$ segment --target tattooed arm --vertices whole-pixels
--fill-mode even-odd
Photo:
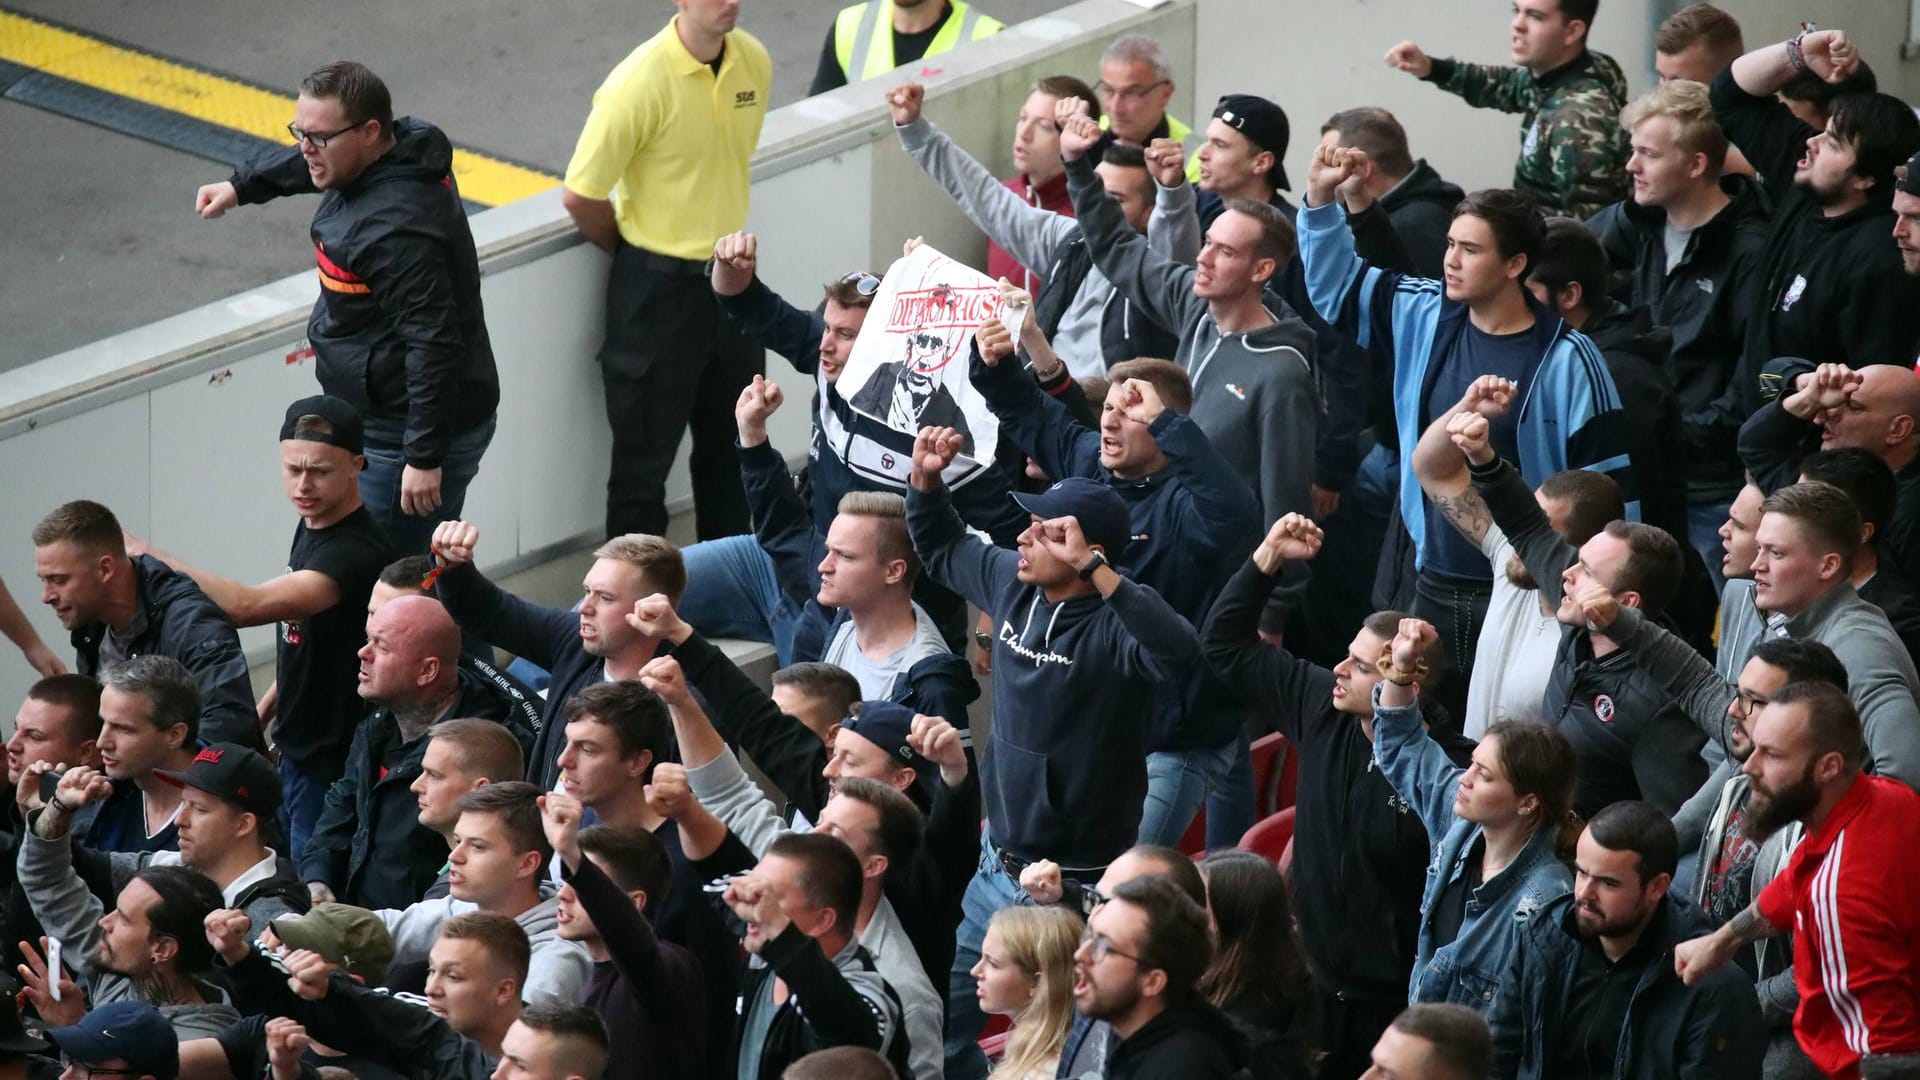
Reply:
[[[1693,986],[1732,959],[1740,948],[1783,931],[1762,914],[1757,900],[1713,933],[1681,943],[1675,947],[1674,960],[1676,972],[1688,986]]]
[[[1465,460],[1450,439],[1447,430],[1448,421],[1460,408],[1456,405],[1437,416],[1423,434],[1411,457],[1412,465],[1423,490],[1436,509],[1476,548],[1483,548],[1485,537],[1494,522],[1485,503],[1473,487]]]

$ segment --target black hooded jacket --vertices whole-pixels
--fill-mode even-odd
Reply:
[[[1715,116],[1731,141],[1747,158],[1779,205],[1760,261],[1742,300],[1751,310],[1739,386],[1744,398],[1742,415],[1750,414],[1758,403],[1758,374],[1775,357],[1797,356],[1816,362],[1840,362],[1856,367],[1874,363],[1909,363],[1920,331],[1920,278],[1905,274],[1890,234],[1894,221],[1890,192],[1877,183],[1865,205],[1837,217],[1827,217],[1813,194],[1793,182],[1797,163],[1804,155],[1806,141],[1817,133],[1772,97],[1755,97],[1739,87],[1728,69],[1715,78],[1709,94]]]
[[[1681,443],[1681,409],[1668,360],[1673,337],[1668,327],[1657,325],[1648,307],[1628,308],[1602,297],[1580,329],[1601,352],[1618,391],[1628,422],[1628,453],[1641,504],[1641,520],[1665,529],[1683,543],[1686,539],[1687,473],[1675,465],[1686,460]]]
[[[1257,637],[1257,617],[1276,580],[1247,560],[1223,588],[1202,633],[1202,647],[1215,671],[1284,735],[1300,759],[1294,849],[1294,902],[1303,945],[1317,986],[1344,999],[1378,1004],[1405,1003],[1413,960],[1430,843],[1419,817],[1374,765],[1373,748],[1357,717],[1340,713],[1333,704],[1334,672],[1265,644]],[[1474,748],[1444,711],[1423,696],[1421,704],[1433,736],[1455,763],[1464,766]]]
[[[408,465],[425,469],[440,467],[450,441],[493,415],[499,398],[498,376],[484,318],[476,251],[452,170],[453,147],[443,131],[423,120],[407,117],[394,122],[395,144],[350,184],[324,192],[311,226],[321,291],[307,326],[320,384],[327,394],[343,398],[361,411],[368,443],[403,448]],[[231,179],[242,204],[317,191],[297,145],[238,168]]]
[[[1626,303],[1651,310],[1654,320],[1672,333],[1671,380],[1677,397],[1680,445],[1686,456],[1676,458],[1693,502],[1731,502],[1743,482],[1734,442],[1747,412],[1741,408],[1751,390],[1735,384],[1751,309],[1747,285],[1764,252],[1769,224],[1769,201],[1758,185],[1745,176],[1727,175],[1719,184],[1731,201],[1716,216],[1694,230],[1678,263],[1668,267],[1665,243],[1665,209],[1624,201],[1605,208],[1587,223],[1601,242],[1615,271],[1631,273]]]
[[[1618,390],[1626,417],[1630,466],[1640,497],[1641,521],[1667,531],[1680,546],[1685,566],[1682,580],[1668,608],[1684,637],[1705,655],[1712,653],[1715,618],[1719,601],[1706,565],[1690,548],[1687,520],[1688,500],[1699,492],[1691,465],[1706,450],[1688,448],[1684,404],[1676,395],[1669,358],[1672,338],[1668,327],[1655,325],[1651,310],[1640,305],[1630,309],[1603,297],[1600,304],[1581,329],[1600,350]]]
[[[259,749],[259,723],[247,663],[235,629],[222,610],[191,579],[149,556],[130,557],[138,611],[127,650],[131,656],[158,654],[180,661],[191,673],[201,698],[198,738],[206,742],[228,742]],[[76,651],[76,671],[97,679],[100,674],[100,647],[107,628],[98,621],[73,630],[70,641]]]
[[[1249,1063],[1249,1052],[1243,1037],[1224,1014],[1204,1002],[1182,1007],[1170,1007],[1146,1023],[1131,1036],[1110,1045],[1104,1076],[1109,1080],[1228,1080],[1243,1075],[1242,1071]]]
[[[1442,278],[1447,236],[1455,207],[1466,197],[1461,187],[1444,179],[1423,159],[1418,159],[1409,173],[1377,200],[1387,214],[1407,253],[1410,272],[1416,276],[1437,280]]]

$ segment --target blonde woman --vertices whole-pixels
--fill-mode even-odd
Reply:
[[[1013,1022],[1002,1057],[989,1074],[989,1080],[1052,1080],[1073,1016],[1073,954],[1080,941],[1083,920],[1069,909],[1055,906],[1018,906],[1000,910],[991,920],[981,948],[981,958],[971,970],[982,1013],[1009,1016]]]

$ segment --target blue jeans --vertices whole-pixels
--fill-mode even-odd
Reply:
[[[977,1043],[985,1022],[976,994],[977,983],[970,971],[980,959],[983,937],[994,914],[1007,907],[1032,903],[1030,896],[1005,871],[996,849],[983,829],[979,865],[963,896],[963,918],[957,930],[955,960],[950,976],[946,1024],[946,1080],[982,1080],[988,1073],[987,1062]]]
[[[1139,833],[1139,843],[1176,847],[1205,800],[1208,811],[1205,840],[1208,851],[1235,846],[1254,821],[1254,797],[1249,742],[1243,733],[1223,746],[1190,750],[1153,752],[1147,756],[1148,790]]]
[[[464,504],[464,497],[496,429],[497,419],[490,416],[484,423],[452,439],[442,463],[440,508],[427,518],[407,515],[401,509],[400,492],[405,456],[399,447],[366,447],[366,466],[359,478],[362,499],[370,514],[378,521],[398,556],[428,553],[434,528],[441,522],[458,519]]]
[[[689,583],[677,610],[681,618],[706,638],[729,637],[774,644],[781,667],[791,664],[795,626],[802,609],[783,593],[777,582],[774,564],[752,534],[698,542],[682,550]]]
[[[1730,503],[1711,504],[1689,504],[1687,508],[1687,528],[1689,545],[1701,556],[1712,579],[1714,598],[1718,598],[1724,589],[1723,562],[1724,549],[1718,532],[1728,519],[1730,511]]]
[[[286,856],[297,864],[322,811],[331,783],[304,771],[283,756],[277,764],[277,771],[281,781],[283,802],[279,816],[283,834],[286,838]]]

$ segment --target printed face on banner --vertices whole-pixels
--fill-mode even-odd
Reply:
[[[969,382],[968,372],[972,338],[981,321],[1005,315],[993,280],[923,245],[894,263],[887,272],[836,387],[854,410],[908,437],[927,427],[952,427],[965,438],[964,451],[948,474],[948,483],[956,483],[991,464],[998,439],[998,422]]]

